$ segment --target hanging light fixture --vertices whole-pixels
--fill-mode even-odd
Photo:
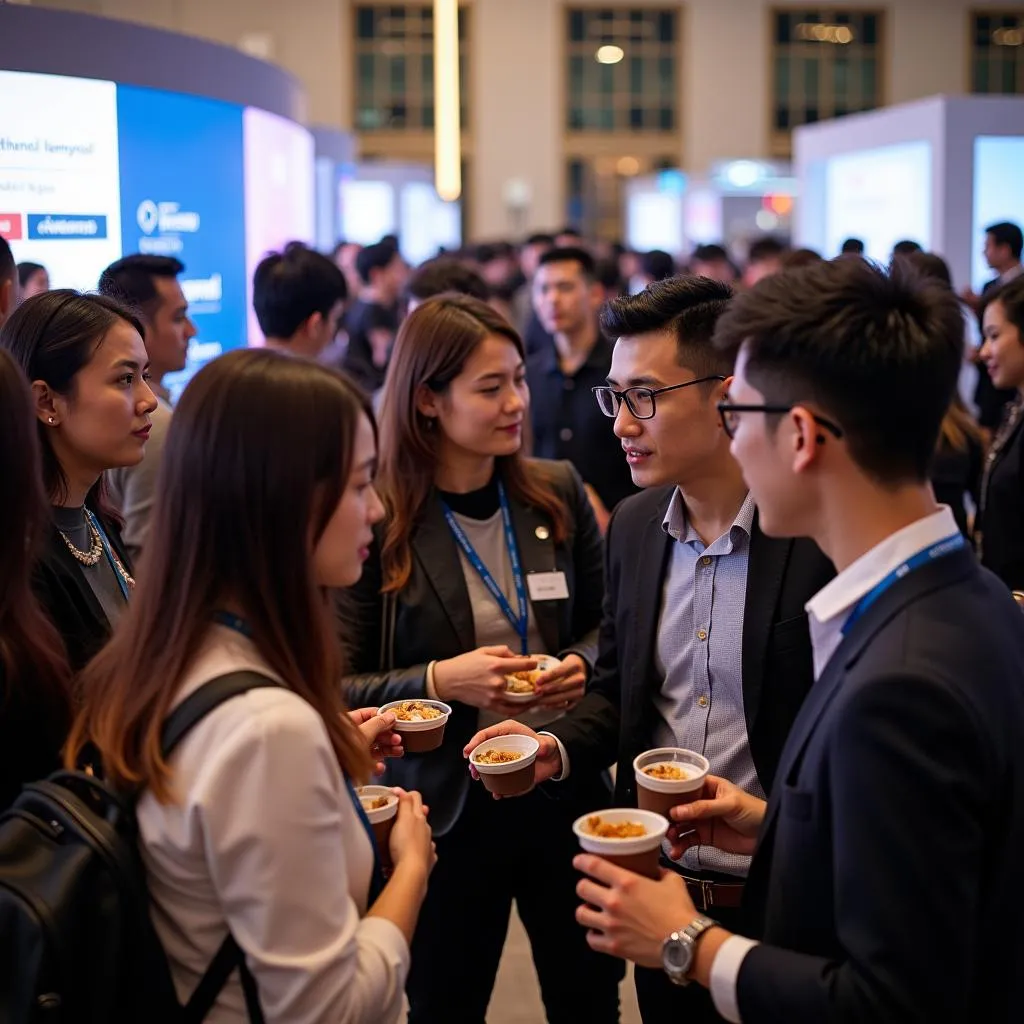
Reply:
[[[435,186],[440,198],[446,201],[455,201],[460,197],[462,189],[458,17],[458,0],[434,0],[434,92],[435,114]]]

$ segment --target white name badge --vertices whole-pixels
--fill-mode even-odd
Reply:
[[[569,593],[566,578],[564,572],[554,571],[555,572],[533,573],[528,574],[526,578],[531,600],[536,601],[544,601],[568,599]]]

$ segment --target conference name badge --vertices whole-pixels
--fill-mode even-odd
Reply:
[[[541,601],[562,600],[570,598],[565,573],[560,571],[533,573],[527,574],[527,583],[531,600],[536,602]]]

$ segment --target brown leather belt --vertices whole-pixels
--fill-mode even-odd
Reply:
[[[711,912],[715,907],[740,908],[744,887],[744,883],[721,883],[693,878],[683,875],[689,893],[697,910],[706,913]]]

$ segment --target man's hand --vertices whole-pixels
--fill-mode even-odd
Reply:
[[[545,672],[536,683],[537,700],[528,706],[533,707],[547,707],[568,710],[577,705],[584,695],[586,682],[586,664],[578,654],[569,654],[556,667]]]
[[[587,942],[596,951],[630,960],[642,967],[661,968],[661,945],[669,935],[686,927],[696,918],[697,913],[683,879],[670,871],[663,871],[660,881],[654,881],[631,872],[595,855],[583,854],[574,857],[574,867],[588,877],[577,883],[577,895],[585,902],[576,911],[577,921],[588,929]]]
[[[708,845],[724,851],[748,856],[753,854],[757,844],[757,838],[767,806],[765,802],[749,794],[725,779],[709,775],[705,780],[701,799],[674,807],[670,813],[672,821],[668,834],[672,860],[678,860],[691,846]]]
[[[558,746],[552,737],[541,735],[521,723],[513,720],[509,720],[483,730],[474,735],[464,749],[463,754],[468,758],[471,752],[482,743],[493,738],[510,735],[523,735],[538,740],[539,748],[535,764],[535,786],[562,773],[562,763]],[[475,779],[479,777],[471,764],[470,771]],[[495,794],[495,800],[500,798]]]
[[[372,707],[358,709],[348,712],[350,718],[359,729],[368,743],[371,755],[377,760],[374,773],[381,774],[386,770],[381,758],[398,758],[404,755],[401,735],[392,728],[396,720],[395,714],[388,712],[384,715],[377,715],[378,708]]]

